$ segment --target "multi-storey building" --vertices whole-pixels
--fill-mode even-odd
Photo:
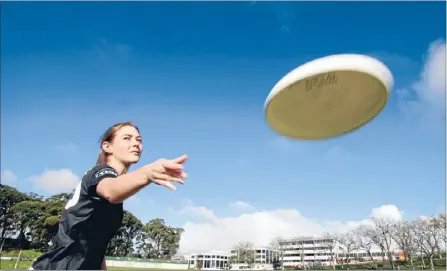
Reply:
[[[258,248],[254,248],[250,249],[248,253],[253,253],[254,259],[254,263],[257,264],[257,263],[262,264],[273,264],[275,260],[275,259],[279,259],[279,251],[277,250],[273,250],[269,248],[261,247],[256,247]],[[234,249],[230,250],[230,257],[235,258],[237,262],[241,261],[240,258],[242,252],[237,250],[238,249]]]
[[[338,254],[343,251],[343,247],[332,238],[306,237],[296,237],[298,238],[283,239],[279,241],[280,249],[283,255],[282,256],[283,265],[287,267],[290,266],[315,265],[330,265],[336,262],[338,257]]]
[[[364,251],[360,250],[354,250],[347,253],[346,248],[341,244],[332,238],[316,237],[296,237],[298,238],[283,239],[279,241],[280,249],[283,256],[283,266],[298,266],[327,265],[331,265],[349,261],[371,261],[372,256],[372,261],[379,261],[388,260],[387,256],[377,248],[373,249],[371,252],[371,257]],[[398,250],[395,250],[396,254],[395,258],[399,258]]]

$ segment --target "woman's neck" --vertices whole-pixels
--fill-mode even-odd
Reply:
[[[128,172],[129,166],[124,164],[121,162],[114,160],[110,159],[107,164],[115,170],[119,175],[122,175]]]

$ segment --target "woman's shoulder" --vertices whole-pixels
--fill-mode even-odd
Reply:
[[[85,172],[84,177],[96,179],[106,175],[118,176],[118,174],[115,169],[108,165],[95,165],[95,166],[91,168]]]

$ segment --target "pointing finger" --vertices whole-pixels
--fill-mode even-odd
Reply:
[[[175,186],[171,183],[168,181],[157,179],[153,180],[158,184],[162,186],[166,187],[174,191],[176,191],[177,190]]]
[[[178,164],[182,164],[183,163],[188,159],[188,155],[185,154],[181,156],[172,160],[174,162]]]
[[[163,166],[166,170],[167,169],[179,171],[180,171],[184,168],[183,167],[182,165],[178,163],[174,163],[170,161],[165,163],[164,162]]]

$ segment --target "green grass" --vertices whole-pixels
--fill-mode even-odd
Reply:
[[[343,266],[339,265],[336,266],[335,270],[347,270],[348,268],[351,270],[364,270],[371,269],[377,266],[382,270],[391,270],[391,265],[387,262],[382,263],[368,263],[348,265]],[[434,259],[435,270],[446,270],[446,263],[445,259]],[[395,262],[395,269],[398,265],[400,270],[413,270],[409,261],[407,262]],[[424,270],[422,267],[422,262],[419,260],[414,260],[413,262],[415,270]],[[308,270],[333,270],[333,266],[327,266],[321,267],[308,268]],[[429,260],[428,259],[424,261],[426,266],[425,270],[430,270]],[[298,268],[284,268],[290,270],[302,270],[304,269]]]
[[[123,267],[107,267],[108,270],[161,270],[158,268],[139,268]]]
[[[1,260],[0,263],[0,269],[3,270],[13,270],[16,262],[15,260]],[[111,267],[111,266],[106,269],[111,270],[161,270],[158,268],[141,268],[121,267]],[[17,269],[27,269],[31,266],[32,262],[33,261],[19,261],[18,266],[17,264]]]
[[[3,258],[0,262],[0,266],[1,270],[13,270],[16,262],[16,260],[3,260]],[[32,262],[33,261],[19,261],[17,267],[17,269],[27,269],[31,266]]]
[[[336,266],[336,270],[345,270],[349,267],[350,270],[364,270],[376,266],[370,262],[365,264],[361,264],[346,266]],[[16,262],[15,260],[0,260],[0,270],[13,270]],[[120,267],[114,267],[110,266],[106,269],[111,270],[161,270],[158,268],[142,268]],[[435,259],[435,270],[445,270],[445,259]],[[31,265],[33,261],[19,261],[18,264],[17,269],[28,269]],[[401,270],[412,270],[412,269],[409,263],[401,264],[403,263],[399,264]],[[379,264],[381,270],[391,270],[389,263],[384,263],[381,265]],[[422,270],[422,266],[420,261],[414,261],[415,270]],[[323,268],[310,268],[307,270],[332,270],[331,266],[327,266]],[[425,270],[430,270],[430,268],[427,261]],[[292,270],[294,269],[288,268],[284,268],[287,270]]]
[[[25,258],[34,259],[40,256],[42,253],[38,251],[34,250],[23,250],[21,254],[20,255],[21,258]],[[1,256],[6,257],[18,257],[18,256],[20,252],[19,250],[12,250],[8,251],[2,251]]]
[[[32,264],[32,259],[38,258],[42,253],[38,251],[34,250],[23,250],[20,256],[22,260],[18,262],[17,269],[28,269]],[[16,262],[15,258],[14,260],[0,260],[0,270],[13,270]],[[111,270],[160,270],[160,268],[142,268],[120,267],[113,267],[111,266],[106,269]],[[20,250],[11,250],[9,251],[2,251],[1,256],[6,257],[18,257]],[[24,259],[30,259],[30,261],[23,260]]]

